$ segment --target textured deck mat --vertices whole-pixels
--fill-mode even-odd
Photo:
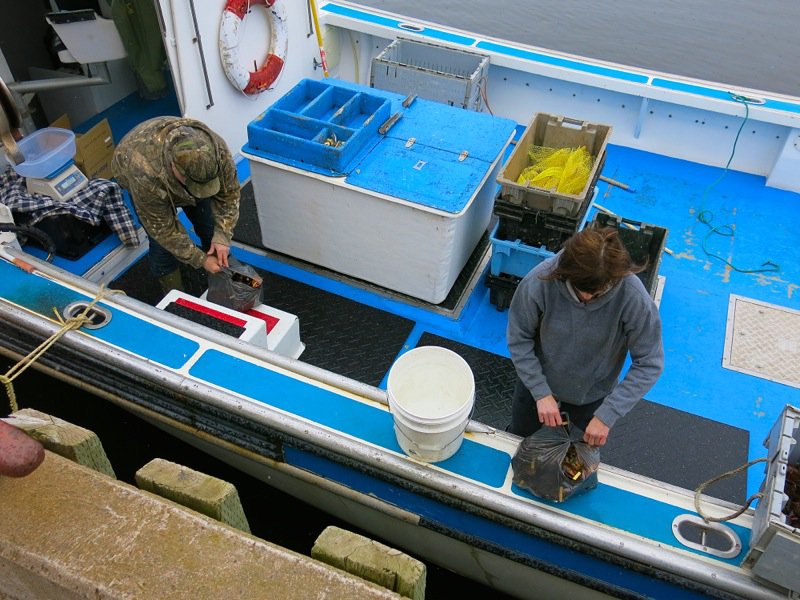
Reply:
[[[748,463],[749,433],[744,430],[645,400],[637,404],[631,412],[617,422],[607,443],[601,453],[601,460],[608,464],[694,491],[703,482]],[[744,503],[747,493],[747,475],[744,471],[734,476],[725,478],[707,488],[703,493],[736,503]]]
[[[296,315],[299,319],[301,339],[307,346],[300,360],[374,386],[379,385],[411,331],[413,323],[408,320],[358,303],[287,278],[266,272],[264,287],[264,303]]]
[[[729,308],[723,362],[723,367],[795,387],[800,388],[800,311],[731,294]]]
[[[511,399],[516,375],[510,359],[431,334],[423,333],[417,346],[441,346],[457,353],[469,364],[475,379],[475,404],[472,419],[498,429],[504,429],[510,423],[511,407]]]
[[[601,453],[601,460],[607,464],[691,490],[711,478],[745,464],[748,460],[749,435],[746,431],[644,400],[616,424],[608,441]],[[476,387],[473,419],[499,429],[504,429],[510,420],[510,409],[515,377],[513,365],[510,359],[427,333],[420,338],[419,346],[435,345],[447,348],[461,355],[473,371]],[[746,473],[742,472],[733,477],[725,478],[707,489],[706,494],[742,504],[746,496]]]

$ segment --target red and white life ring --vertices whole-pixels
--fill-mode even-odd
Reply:
[[[285,62],[288,43],[287,23],[285,10],[280,0],[227,0],[220,25],[219,46],[222,65],[227,77],[235,87],[250,95],[257,94],[271,87],[279,77]],[[255,71],[250,71],[240,63],[238,52],[239,48],[238,39],[239,27],[251,5],[261,5],[266,7],[271,15],[271,38],[267,57],[263,64]]]

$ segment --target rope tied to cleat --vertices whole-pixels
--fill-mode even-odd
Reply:
[[[0,376],[0,381],[4,386],[10,404],[11,412],[15,412],[19,409],[13,385],[13,381],[35,362],[67,332],[79,329],[91,321],[89,313],[99,301],[113,294],[124,293],[119,290],[109,290],[100,285],[96,296],[81,312],[67,319],[62,316],[54,306],[55,319],[62,327],[55,332],[13,366],[4,374]]]

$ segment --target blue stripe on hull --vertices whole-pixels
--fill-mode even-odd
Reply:
[[[679,599],[708,598],[703,594],[694,592],[670,583],[656,579],[630,568],[612,564],[572,548],[533,536],[415,493],[407,489],[386,482],[312,454],[286,446],[283,452],[287,463],[394,505],[420,516],[422,525],[432,529],[447,529],[448,535],[473,546],[501,549],[511,555],[517,553],[538,569],[586,585],[588,580],[599,581],[624,593],[639,593],[645,597]],[[633,510],[627,505],[627,511]]]
[[[402,454],[394,433],[392,415],[386,410],[368,405],[310,383],[289,377],[259,366],[216,351],[208,351],[189,369],[192,375],[237,393],[242,394],[274,407],[389,450]],[[453,457],[437,464],[443,469],[495,488],[502,486],[510,463],[510,455],[466,439],[459,450]]]
[[[339,393],[273,371],[267,368],[215,351],[207,351],[190,369],[191,375],[263,403],[394,452],[403,453],[394,435],[392,416],[388,411],[368,405]],[[686,512],[674,506],[602,484],[587,494],[571,498],[569,503],[558,505],[559,509],[678,548],[684,549],[674,538],[671,528],[673,518]],[[441,469],[493,488],[501,488],[509,471],[511,457],[505,453],[465,438],[461,449],[453,457],[437,464]],[[749,531],[731,524],[747,548]],[[520,497],[534,499],[528,492],[515,487],[513,491]],[[629,519],[632,511],[648,517],[640,519]],[[724,562],[739,564],[742,556]],[[409,510],[416,510],[413,502],[403,507]],[[541,503],[555,505],[538,499]]]
[[[183,366],[188,358],[194,354],[200,346],[197,342],[119,310],[115,310],[111,320],[103,328],[92,330],[80,330],[86,334],[147,358],[164,366],[177,369]],[[47,317],[54,318],[54,308],[60,312],[69,304],[76,301],[90,302],[93,298],[66,288],[55,282],[39,277],[33,277],[0,259],[0,292],[4,299]]]

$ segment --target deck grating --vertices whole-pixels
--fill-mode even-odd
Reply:
[[[263,300],[265,304],[296,315],[299,319],[301,340],[307,345],[301,358],[304,362],[374,386],[379,385],[414,326],[411,321],[305,284],[273,273],[263,273],[265,278]]]
[[[794,387],[800,387],[800,311],[731,294],[729,307],[723,367]]]

